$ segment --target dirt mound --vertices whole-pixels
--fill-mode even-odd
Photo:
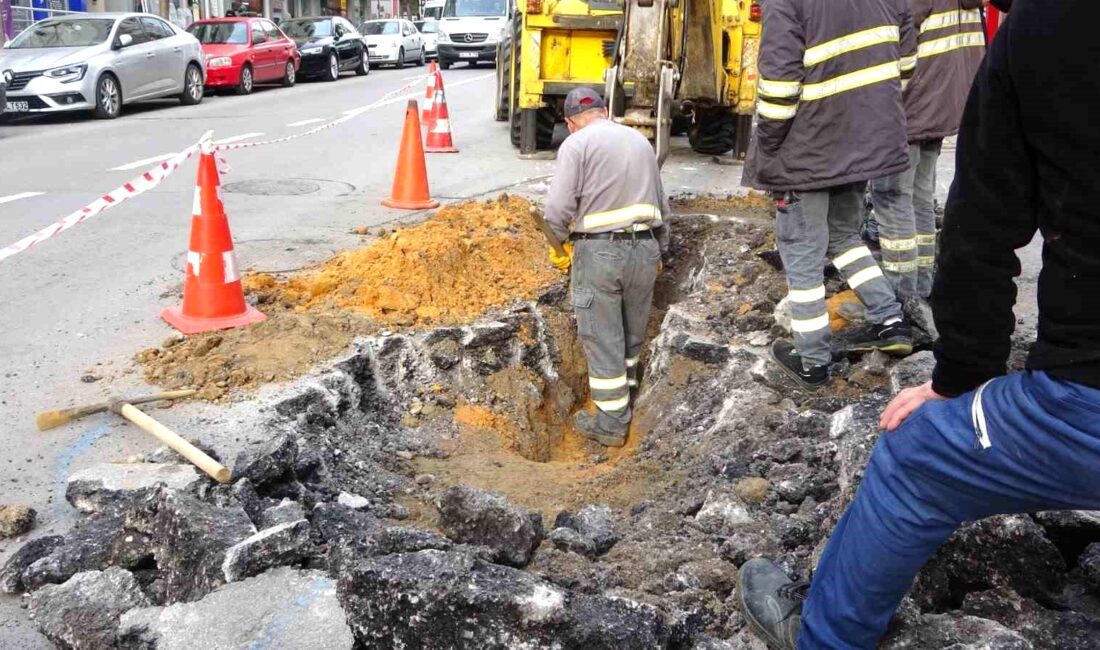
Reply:
[[[773,218],[775,209],[772,199],[762,192],[750,192],[745,195],[732,194],[724,197],[707,195],[684,195],[672,197],[670,201],[675,212],[684,213],[702,213],[729,216],[760,218]]]
[[[482,203],[471,201],[445,207],[426,223],[397,231],[367,247],[340,254],[313,272],[281,283],[267,275],[252,278],[249,284],[254,290],[270,292],[299,311],[334,309],[350,310],[390,325],[427,325],[464,323],[494,308],[520,299],[532,299],[561,276],[546,262],[546,243],[531,219],[529,201],[503,194],[498,199]]]

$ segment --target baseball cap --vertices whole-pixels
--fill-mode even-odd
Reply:
[[[606,104],[600,95],[595,91],[590,88],[584,87],[579,87],[570,91],[566,98],[564,106],[564,115],[567,119],[590,109],[605,108]]]

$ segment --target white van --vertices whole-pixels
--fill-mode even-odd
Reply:
[[[447,69],[456,62],[467,62],[472,66],[480,62],[495,62],[497,46],[503,35],[508,24],[509,0],[445,0],[439,26],[438,45],[438,57],[440,68]]]
[[[433,20],[437,21],[441,18],[446,0],[428,0],[424,5],[422,14],[424,20]]]

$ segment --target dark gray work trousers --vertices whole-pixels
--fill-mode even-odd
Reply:
[[[646,331],[661,254],[657,242],[650,238],[614,240],[582,239],[573,242],[572,275],[572,300],[577,321],[578,333],[587,357],[591,396],[597,408],[598,425],[606,431],[624,432],[631,419],[630,388],[637,383],[637,366]]]

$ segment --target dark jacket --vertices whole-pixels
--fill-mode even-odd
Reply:
[[[1014,250],[1029,244],[1038,229],[1043,238],[1043,263],[1038,282],[1038,333],[1027,362],[1028,369],[1043,370],[1058,378],[1100,388],[1100,175],[1100,132],[1096,119],[1096,102],[1100,94],[1100,76],[1096,73],[1100,50],[1095,26],[1100,23],[1100,1],[1017,0],[988,53],[969,96],[958,139],[955,179],[948,198],[932,301],[940,337],[936,347],[935,391],[948,396],[960,394],[1005,371],[1016,320],[1012,309],[1018,292],[1013,280],[1022,270]]]
[[[984,54],[985,38],[980,10],[981,0],[908,0],[918,38],[917,65],[913,76],[904,90],[908,138],[910,142],[939,139],[956,134],[970,87]]]
[[[909,165],[900,80],[910,77],[915,66],[916,39],[906,0],[846,0],[842,2],[823,2],[819,0],[769,0],[763,4],[763,27],[759,58],[757,126],[744,173],[743,185],[777,191],[821,189],[881,177],[904,170]]]

